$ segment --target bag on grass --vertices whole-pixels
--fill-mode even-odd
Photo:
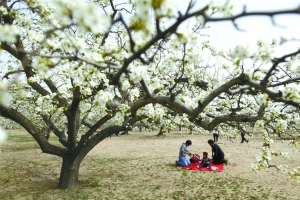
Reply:
[[[199,162],[200,160],[200,156],[197,154],[193,154],[191,158],[190,157],[190,162],[193,163]]]

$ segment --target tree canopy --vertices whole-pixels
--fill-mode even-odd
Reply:
[[[235,20],[248,16],[262,16],[271,17],[287,14],[300,14],[299,8],[288,10],[261,12],[249,12],[245,9],[242,13],[235,15],[231,13],[232,6],[229,0],[219,4],[213,2],[200,9],[194,7],[195,1],[191,0],[184,12],[179,10],[170,0],[102,0],[66,0],[42,1],[38,0],[20,1],[1,0],[0,5],[0,31],[1,49],[5,58],[1,64],[1,73],[2,81],[0,87],[1,96],[0,115],[23,126],[35,139],[43,152],[62,157],[63,161],[60,180],[58,187],[67,188],[76,185],[78,181],[78,170],[81,162],[88,152],[100,142],[117,131],[129,131],[138,120],[150,126],[157,126],[171,130],[178,127],[194,125],[200,129],[210,131],[217,129],[224,134],[234,135],[247,131],[246,127],[251,126],[260,132],[264,145],[256,163],[252,166],[254,170],[274,166],[269,163],[273,155],[289,156],[285,153],[272,151],[270,144],[277,140],[282,140],[293,146],[298,143],[300,123],[299,113],[300,103],[299,89],[300,71],[299,63],[300,49],[292,49],[289,54],[278,57],[273,56],[273,49],[279,42],[275,40],[257,42],[257,51],[253,53],[244,45],[239,45],[228,52],[216,50],[211,44],[207,35],[202,33],[208,22],[230,21],[237,26]],[[289,172],[286,165],[275,166],[300,182],[299,168]],[[56,145],[47,140],[49,129],[59,139],[60,145]],[[78,131],[82,128],[86,131],[82,134]]]

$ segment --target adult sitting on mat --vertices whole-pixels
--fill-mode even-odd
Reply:
[[[220,148],[218,144],[215,144],[213,140],[209,138],[208,143],[212,148],[212,159],[214,164],[218,164],[225,163],[227,166],[228,161],[229,160],[225,159],[225,155],[221,148]]]
[[[192,154],[188,148],[188,146],[192,145],[192,144],[191,140],[187,140],[186,142],[181,145],[179,152],[179,159],[180,160],[176,161],[176,165],[183,166],[185,167],[191,164],[189,159],[186,158],[186,154],[187,155],[191,156]]]

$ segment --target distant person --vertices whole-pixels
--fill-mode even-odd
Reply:
[[[186,158],[186,154],[187,155],[191,156],[192,154],[188,148],[188,146],[192,145],[192,144],[191,140],[187,140],[186,142],[181,145],[179,152],[179,159],[180,160],[176,161],[176,165],[183,166],[185,167],[191,164],[189,159]]]
[[[212,163],[210,159],[208,157],[208,152],[203,152],[203,156],[201,160],[201,162],[199,166],[199,168],[205,167],[209,169],[210,168]]]
[[[209,138],[208,143],[212,148],[212,161],[214,164],[218,164],[225,163],[227,166],[228,161],[229,160],[225,159],[225,155],[221,148],[220,148],[218,144],[214,143],[214,142],[211,138],[210,140]]]
[[[219,131],[215,131],[214,133],[213,131],[213,136],[214,142],[218,142],[219,135]]]

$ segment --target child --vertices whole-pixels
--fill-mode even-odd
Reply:
[[[207,152],[203,152],[203,156],[201,160],[201,162],[199,166],[199,168],[205,167],[209,169],[211,166],[211,162],[209,158],[208,157],[208,153]]]

